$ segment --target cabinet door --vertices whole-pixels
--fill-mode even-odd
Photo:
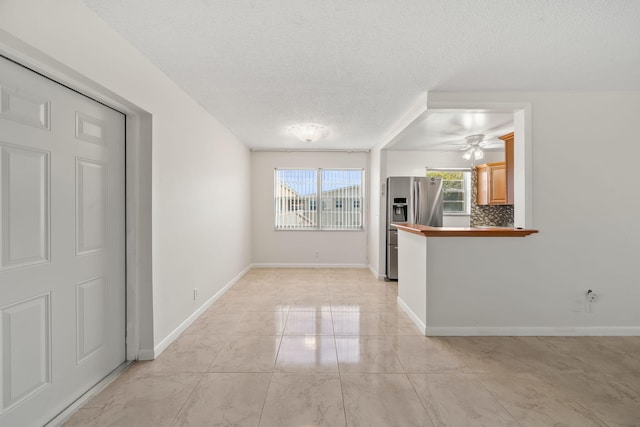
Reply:
[[[507,204],[511,205],[514,204],[514,137],[513,133],[508,135],[508,138],[504,139],[505,143],[505,152],[506,174],[507,181],[506,185],[507,193]]]
[[[507,196],[506,185],[507,181],[506,170],[505,164],[490,166],[490,189],[489,204],[507,204]]]
[[[477,167],[477,205],[485,205],[489,204],[489,168],[485,165]]]

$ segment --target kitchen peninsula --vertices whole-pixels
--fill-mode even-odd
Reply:
[[[501,262],[510,262],[510,272],[520,271],[525,275],[531,261],[517,256],[521,246],[526,244],[523,239],[502,239],[502,237],[524,237],[538,232],[538,230],[501,227],[471,228],[445,227],[432,227],[414,224],[393,224],[398,230],[398,303],[425,335],[482,335],[500,326],[499,310],[513,310],[513,307],[500,307],[499,300],[491,306],[486,305],[486,315],[478,303],[487,299],[487,294],[507,292],[517,286],[518,278],[511,273],[505,273],[501,267]]]

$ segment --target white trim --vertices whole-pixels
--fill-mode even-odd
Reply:
[[[138,360],[141,343],[153,343],[153,296],[152,261],[152,164],[151,115],[147,113],[128,113],[126,117],[126,199],[127,267],[126,266],[127,295],[126,309],[127,317],[126,360]]]
[[[380,274],[374,269],[372,265],[369,264],[367,267],[374,277],[378,280],[384,280],[385,278],[385,276]]]
[[[601,327],[595,326],[593,327],[426,327],[426,336],[640,336],[640,327]]]
[[[172,343],[202,314],[216,301],[223,295],[240,279],[250,270],[251,266],[248,266],[232,279],[222,288],[205,302],[186,319],[175,329],[170,333],[159,343],[154,348],[152,352],[145,350],[140,352],[140,360],[151,360],[156,358]]]
[[[136,113],[143,110],[88,78],[77,71],[72,69],[20,40],[0,28],[0,53],[15,62],[58,83],[106,105],[125,114]]]
[[[131,365],[133,361],[126,361],[120,365],[99,382],[86,392],[82,396],[76,400],[63,411],[45,425],[45,427],[56,427],[61,425],[71,417],[78,409],[103,390],[127,370]]]
[[[397,303],[402,309],[410,318],[424,335],[426,335],[426,326],[420,319],[409,307],[398,295],[397,299]]]
[[[154,354],[155,354],[154,349],[139,349],[138,354],[137,360],[141,360],[146,361],[155,359]]]
[[[369,267],[365,264],[342,264],[320,263],[253,263],[250,268],[324,268],[328,269],[331,268],[357,268],[366,269]]]
[[[398,138],[412,128],[416,126],[419,120],[417,119],[424,117],[427,111],[428,105],[428,94],[419,97],[419,100],[406,111],[404,115],[399,119],[389,128],[389,132],[387,132],[373,149],[387,149],[391,147]]]

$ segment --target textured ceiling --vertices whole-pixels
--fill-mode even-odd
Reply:
[[[513,90],[640,90],[640,0],[405,0],[270,0],[84,0],[104,21],[120,33],[251,148],[321,148],[360,149],[377,145],[403,115],[432,90],[498,91]],[[333,133],[326,140],[310,144],[300,142],[285,132],[287,126],[304,120],[327,124]]]
[[[470,112],[450,113],[452,112],[426,112],[393,140],[386,148],[394,150],[426,150],[445,151],[458,150],[466,146],[465,137],[478,134],[483,134],[486,141],[490,140],[495,143],[501,143],[498,137],[514,131],[514,115],[508,113]],[[504,146],[502,145],[488,151],[504,151]]]

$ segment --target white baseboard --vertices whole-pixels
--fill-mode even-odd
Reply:
[[[384,274],[379,274],[370,264],[368,267],[372,274],[376,279],[380,281],[384,281],[386,279],[386,275]]]
[[[359,268],[366,269],[368,265],[364,264],[343,264],[321,263],[255,263],[251,264],[251,268]]]
[[[380,277],[380,276],[376,270],[370,265],[368,265],[368,269],[377,280],[381,280]]]
[[[155,355],[154,349],[141,349],[138,351],[138,355],[137,359],[140,360],[154,360],[154,353]]]
[[[155,346],[152,352],[148,350],[141,350],[139,353],[139,360],[152,360],[156,358],[190,326],[194,321],[216,301],[223,295],[241,278],[250,270],[251,266],[248,266],[237,275],[215,294],[205,302],[175,329],[162,340],[159,344]]]
[[[397,299],[397,303],[416,325],[420,331],[421,331],[426,335],[425,330],[426,332],[426,326],[420,319],[409,307],[398,295]]]
[[[640,327],[426,327],[426,336],[640,336]]]
[[[615,327],[600,327],[596,326],[590,327],[509,327],[427,327],[400,297],[397,297],[397,303],[416,325],[427,336],[640,336],[640,327],[627,327],[623,326]]]

